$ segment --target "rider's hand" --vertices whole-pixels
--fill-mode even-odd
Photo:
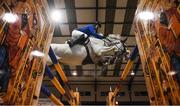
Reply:
[[[107,38],[105,37],[107,36],[102,36],[103,39]]]

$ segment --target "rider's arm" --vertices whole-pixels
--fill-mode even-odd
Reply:
[[[102,36],[96,33],[96,31],[93,25],[89,26],[88,27],[88,28],[91,33],[91,35],[99,39],[103,39],[105,37],[103,36]]]

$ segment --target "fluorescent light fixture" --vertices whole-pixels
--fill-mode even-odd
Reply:
[[[2,19],[2,20],[7,22],[10,23],[15,23],[13,22],[17,21],[18,17],[16,14],[10,13],[5,13]]]
[[[118,101],[116,101],[115,104],[118,105]]]
[[[131,74],[132,76],[135,75],[134,71],[132,71]]]
[[[138,14],[138,18],[145,21],[149,20],[153,20],[155,17],[154,13],[149,11],[143,11],[139,13]]]
[[[110,91],[112,91],[112,87],[110,85]]]
[[[58,10],[52,10],[51,15],[51,19],[55,22],[62,22],[62,11]]]
[[[34,56],[40,57],[44,57],[44,53],[41,52],[37,50],[35,50],[31,52],[31,55]]]
[[[77,76],[77,72],[75,71],[73,72],[72,73],[73,76]]]
[[[168,75],[172,76],[176,74],[176,72],[174,71],[170,71],[172,72],[168,72]]]

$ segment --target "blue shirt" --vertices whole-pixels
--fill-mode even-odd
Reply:
[[[80,28],[75,29],[79,31],[80,31],[88,35],[88,36],[92,36],[99,39],[103,39],[103,36],[100,35],[96,33],[96,30],[94,26],[90,24],[91,25],[87,25]]]

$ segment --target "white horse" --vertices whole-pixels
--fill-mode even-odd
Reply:
[[[111,56],[111,61],[114,61],[114,59],[127,57],[128,51],[126,47],[124,42],[123,42],[118,38],[113,35],[108,35],[105,40],[104,38],[103,40],[92,37],[89,37],[90,42],[85,45],[75,44],[71,49],[67,43],[63,44],[51,44],[52,49],[53,49],[56,56],[59,62],[65,64],[70,65],[74,65],[91,64],[96,64],[102,62],[107,62],[107,58],[109,60]],[[52,63],[50,59],[49,57],[46,64],[51,65]]]

